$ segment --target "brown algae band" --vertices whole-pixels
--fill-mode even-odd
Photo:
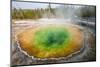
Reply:
[[[78,27],[67,24],[66,25],[64,24],[59,25],[57,24],[49,24],[45,25],[45,26],[41,24],[42,25],[35,27],[37,28],[29,28],[25,30],[19,34],[18,34],[17,38],[21,48],[31,56],[33,56],[37,58],[53,58],[66,57],[80,50],[83,46],[83,32],[78,29]]]

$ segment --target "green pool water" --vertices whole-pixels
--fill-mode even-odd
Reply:
[[[34,39],[33,43],[34,41],[35,43],[35,45],[41,49],[47,50],[51,50],[61,48],[63,48],[66,44],[67,46],[70,40],[70,34],[67,30],[66,28],[62,27],[48,27],[46,28],[40,29],[40,30],[36,32]]]

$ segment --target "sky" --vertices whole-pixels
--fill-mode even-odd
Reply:
[[[36,3],[32,2],[21,2],[13,1],[12,4],[12,8],[15,8],[20,9],[18,8],[25,9],[29,9],[42,8],[47,8],[48,7],[48,3],[38,3],[34,2]],[[60,6],[60,4],[51,4],[51,7],[54,8],[58,6]]]

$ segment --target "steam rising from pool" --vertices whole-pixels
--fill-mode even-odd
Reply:
[[[49,11],[43,15],[43,18],[50,19],[54,19],[52,20],[57,19],[64,19],[65,21],[65,19],[69,21],[73,21],[75,19],[79,19],[78,14],[80,14],[81,10],[81,8],[84,6],[76,5],[77,6],[71,5],[69,5],[65,6],[67,5],[62,5],[55,8],[54,7],[54,11],[51,10],[52,5],[52,3],[50,8],[49,6]]]

